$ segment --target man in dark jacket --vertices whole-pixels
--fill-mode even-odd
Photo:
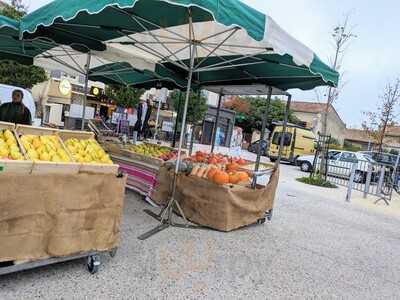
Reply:
[[[23,92],[20,90],[14,90],[12,94],[12,102],[3,104],[0,107],[0,121],[20,124],[27,125],[32,125],[32,118],[31,114],[29,110],[22,102],[23,96]]]

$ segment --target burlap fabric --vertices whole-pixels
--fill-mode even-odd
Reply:
[[[199,224],[222,231],[231,231],[238,228],[255,223],[259,219],[264,217],[265,212],[273,208],[277,188],[279,180],[279,169],[275,169],[272,174],[266,187],[261,186],[254,190],[248,187],[236,185],[232,186],[220,186],[204,179],[182,175],[178,176],[176,198],[179,202],[187,218],[193,222]],[[164,204],[168,198],[171,190],[172,174],[165,169],[159,174],[159,181],[156,199],[158,204]]]
[[[62,175],[24,175],[2,174],[0,178],[0,261],[34,260],[51,257],[62,257],[89,251],[104,251],[114,249],[118,244],[119,240],[126,178],[118,178],[114,175],[96,174]]]

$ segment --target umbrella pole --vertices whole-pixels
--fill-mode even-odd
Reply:
[[[193,118],[192,131],[190,145],[189,152],[189,156],[191,156],[193,151],[194,141],[194,134],[196,126],[196,121],[197,123],[196,117],[196,113],[199,109],[201,96],[201,91],[199,88],[197,96],[197,100],[194,112],[193,113]]]
[[[190,228],[200,228],[199,226],[195,226],[189,225],[184,213],[181,207],[175,198],[176,191],[177,179],[179,173],[181,162],[180,163],[183,143],[185,138],[184,132],[181,132],[178,149],[177,159],[176,159],[174,176],[173,181],[172,191],[170,199],[167,205],[160,213],[161,214],[155,217],[159,220],[161,224],[149,231],[145,233],[138,237],[139,240],[145,240],[158,233],[166,229],[171,226],[173,227]],[[187,113],[193,74],[194,70],[194,59],[196,46],[192,44],[192,48],[190,60],[190,64],[188,80],[182,120],[182,128],[185,128],[186,124]],[[178,209],[179,213],[184,220],[186,224],[177,224],[173,222],[174,206]],[[153,216],[155,215],[145,210],[148,213]]]
[[[91,52],[89,51],[87,55],[87,62],[85,68],[85,75],[84,94],[83,106],[82,115],[82,121],[81,130],[84,131],[85,129],[85,118],[87,101],[88,93],[88,85],[90,68],[91,58]]]
[[[223,95],[223,91],[221,90],[219,97],[217,111],[215,123],[213,131],[212,139],[211,152],[212,153],[214,153],[215,146],[217,135],[218,126],[220,114],[221,104]]]
[[[255,167],[255,174],[259,171],[259,167],[261,159],[262,153],[262,149],[261,145],[265,138],[265,133],[268,119],[269,115],[270,106],[272,94],[272,87],[269,87],[268,92],[267,101],[264,114],[262,121],[262,125],[260,138],[259,147],[257,153],[257,155]],[[255,189],[257,185],[257,176],[253,176],[252,188]]]
[[[286,106],[284,120],[282,136],[281,135],[280,142],[278,158],[276,162],[276,166],[279,166],[281,160],[283,148],[284,146],[284,138],[286,133],[288,121],[288,116],[291,104],[292,96],[293,95],[289,95],[288,98],[288,100]]]
[[[177,114],[175,124],[174,132],[173,137],[172,148],[175,148],[176,144],[177,132],[178,132],[179,118],[181,111],[181,106],[183,98],[183,95],[181,91],[179,91],[179,98]]]

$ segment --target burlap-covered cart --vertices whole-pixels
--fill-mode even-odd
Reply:
[[[279,179],[279,168],[270,169],[270,175],[267,186],[257,185],[256,189],[252,189],[249,185],[218,185],[205,179],[179,174],[176,187],[176,198],[188,220],[200,225],[226,232],[259,222],[265,222],[265,218],[271,218]],[[165,167],[163,167],[158,178],[157,192],[153,199],[161,206],[165,205],[169,199],[171,193],[173,173]]]
[[[87,257],[89,272],[96,273],[100,264],[99,252],[109,252],[113,255],[118,247],[120,236],[120,229],[125,189],[126,177],[118,174],[118,166],[112,165],[44,162],[27,160],[21,161],[0,160],[0,274],[4,274],[83,257]],[[40,134],[47,134],[46,130],[39,128],[30,128],[24,127],[25,132]],[[54,131],[53,134],[59,134],[63,138],[62,132]],[[15,133],[18,138],[19,127],[16,127]]]

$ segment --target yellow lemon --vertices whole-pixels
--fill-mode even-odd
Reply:
[[[38,154],[35,150],[31,149],[30,148],[27,152],[28,155],[30,159],[35,160],[39,159],[39,155]]]
[[[42,152],[39,157],[41,161],[50,161],[51,159],[50,155],[48,155],[50,154],[46,152]]]

